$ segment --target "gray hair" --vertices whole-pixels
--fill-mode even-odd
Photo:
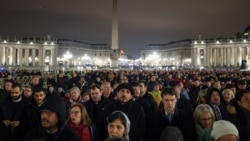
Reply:
[[[210,113],[212,117],[212,120],[215,121],[215,116],[213,111],[211,107],[207,104],[201,104],[199,105],[198,105],[194,111],[193,117],[194,119],[194,121],[196,128],[199,124],[200,126],[200,119],[201,115],[205,114],[206,113]]]

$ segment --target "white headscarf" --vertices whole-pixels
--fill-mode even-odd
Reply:
[[[130,126],[130,121],[126,114],[123,112],[118,110],[113,112],[108,116],[109,117],[111,115],[115,114],[116,113],[120,113],[124,116],[126,121],[125,122],[126,126],[125,124],[126,130],[124,137],[125,138],[128,140],[129,140],[129,136]],[[108,120],[108,118],[106,119]]]

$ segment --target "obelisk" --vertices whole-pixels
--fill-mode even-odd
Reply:
[[[119,52],[118,31],[118,21],[117,4],[118,6],[117,0],[113,0],[113,9],[112,24],[112,36],[111,47],[112,51],[111,56],[111,67],[114,68],[118,68],[118,64]]]

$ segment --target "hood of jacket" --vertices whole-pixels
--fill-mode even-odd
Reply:
[[[59,128],[63,126],[65,124],[66,118],[66,107],[65,103],[61,97],[57,95],[52,95],[48,97],[47,98],[43,104],[41,108],[41,109],[45,109],[53,111],[57,113],[59,121]]]

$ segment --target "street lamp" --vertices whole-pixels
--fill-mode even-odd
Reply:
[[[159,65],[159,61],[161,56],[162,55],[155,52],[153,54],[149,54],[146,58],[145,61],[147,62],[152,66],[158,66]]]
[[[69,68],[69,60],[74,56],[68,51],[67,51],[65,55],[64,53],[63,57],[66,59],[67,63],[67,68]]]

